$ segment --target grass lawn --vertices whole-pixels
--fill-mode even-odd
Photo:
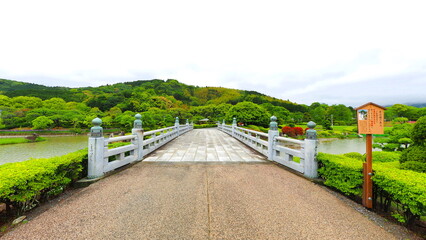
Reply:
[[[14,144],[27,143],[31,142],[30,140],[23,138],[0,138],[0,145]],[[43,141],[47,140],[45,139],[47,138],[38,137],[36,140],[36,142]]]

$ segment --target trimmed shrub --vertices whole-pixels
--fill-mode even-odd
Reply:
[[[390,162],[399,161],[401,155],[400,152],[392,152],[378,151],[374,151],[372,152],[373,162]]]
[[[331,187],[336,189],[347,195],[353,195],[360,196],[362,192],[361,190],[363,182],[362,169],[362,161],[340,155],[336,155],[324,153],[318,153],[317,159],[320,164],[320,168],[318,170],[319,176],[325,180],[324,184]]]
[[[384,196],[386,196],[395,202],[401,204],[406,220],[410,222],[415,216],[421,216],[426,214],[426,174],[416,172],[407,170],[402,170],[395,167],[398,162],[392,162],[388,163],[381,163],[375,164],[373,168],[375,172],[372,178],[375,185],[380,189],[385,192]]]
[[[407,170],[399,169],[400,163],[394,159],[397,155],[387,153],[377,155],[381,157],[382,162],[377,162],[373,163],[374,174],[372,178],[374,185],[374,194],[375,208],[382,207],[384,211],[392,211],[392,202],[401,207],[396,208],[403,214],[398,220],[409,224],[413,223],[413,220],[422,216],[426,215],[426,180],[426,174]],[[347,195],[352,195],[361,196],[363,179],[362,170],[362,162],[357,154],[350,153],[346,155],[348,156],[319,153],[317,157],[319,164],[318,174],[325,180],[324,184],[338,190]],[[416,163],[407,162],[405,166],[401,164],[401,168],[404,168],[411,164],[418,169],[424,169],[424,165],[418,165],[417,161]],[[352,158],[346,157],[351,155]]]
[[[217,124],[205,124],[197,125],[199,124],[194,124],[194,129],[207,128],[213,128],[217,127]]]
[[[426,163],[414,161],[406,161],[400,165],[400,169],[409,170],[410,170],[421,173],[426,173]]]
[[[390,162],[399,161],[401,154],[398,152],[388,152],[378,151],[374,151],[372,152],[373,162]],[[362,154],[355,152],[349,152],[351,153],[346,153],[342,155],[346,157],[352,158],[363,161],[366,161],[366,156]]]
[[[284,126],[282,129],[282,133],[285,134],[290,137],[295,137],[300,136],[304,134],[304,132],[303,128],[299,127]]]
[[[296,135],[293,127],[288,126],[284,126],[282,129],[282,133],[285,134],[290,137],[295,137]]]
[[[365,160],[365,156],[363,154],[356,152],[351,152],[343,154],[343,156],[351,158],[353,158],[363,161]]]
[[[422,146],[412,146],[407,149],[403,151],[401,156],[400,161],[402,163],[409,161],[415,161],[419,162],[426,163],[426,147]]]
[[[87,150],[82,150],[62,156],[55,157],[47,159],[34,159],[22,162],[12,163],[8,163],[0,166],[0,202],[13,205],[20,212],[31,209],[37,204],[40,199],[44,199],[62,192],[67,185],[81,177],[82,172],[84,172],[82,162],[87,162]]]
[[[295,127],[293,128],[296,135],[297,136],[303,135],[304,131],[303,132],[303,128],[299,127]]]

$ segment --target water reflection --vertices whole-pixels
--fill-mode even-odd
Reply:
[[[88,143],[88,137],[84,135],[85,136],[57,136],[47,137],[47,141],[32,143],[20,144],[4,145],[0,145],[0,164],[11,162],[16,162],[28,160],[30,158],[46,158],[63,155],[72,152],[82,149],[87,147]]]
[[[363,138],[354,138],[349,139],[328,139],[330,140],[320,139],[320,141],[318,147],[318,152],[330,153],[333,154],[341,154],[351,152],[357,152],[363,154],[367,153],[366,152],[366,146],[365,139]],[[373,151],[377,151],[381,149],[373,149]]]

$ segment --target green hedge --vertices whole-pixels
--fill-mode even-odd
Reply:
[[[377,151],[373,151],[372,153],[373,163],[378,162],[392,162],[399,161],[401,155],[400,152],[395,152]]]
[[[383,205],[383,201],[387,206],[383,207],[386,211],[390,211],[391,201],[401,206],[405,217],[405,221],[410,222],[415,218],[426,215],[426,174],[416,172],[409,170],[400,169],[400,163],[395,159],[397,155],[390,153],[381,153],[374,156],[379,161],[373,163],[374,176],[372,178],[374,185],[374,193],[376,204],[379,199]],[[323,153],[319,153],[317,157],[319,164],[318,175],[325,180],[324,184],[338,190],[347,195],[361,196],[362,192],[363,177],[362,172],[362,160],[360,160],[359,155],[353,154],[336,155]],[[352,155],[354,158],[347,157]]]
[[[410,170],[421,173],[426,173],[426,163],[415,161],[406,161],[408,162],[401,163],[400,167],[401,169]]]
[[[80,150],[69,154],[46,159],[34,159],[22,162],[8,163],[0,166],[0,202],[13,205],[19,211],[24,211],[30,209],[35,206],[38,201],[49,197],[61,193],[68,184],[80,178],[84,172],[83,166],[87,166],[87,150]]]
[[[363,161],[365,160],[365,155],[362,154],[357,152],[348,152],[350,153],[346,153],[342,155],[350,158],[355,158],[360,160]]]
[[[347,157],[342,155],[338,155],[323,153],[318,153],[317,158],[319,164],[319,168],[318,170],[319,176],[325,180],[324,184],[328,186],[332,187],[338,190],[347,195],[355,195],[360,196],[362,192],[361,189],[363,181],[362,170],[362,161],[352,158]]]
[[[407,216],[411,213],[418,216],[426,215],[426,174],[407,170],[398,169],[399,162],[395,162],[393,163],[388,163],[374,164],[373,168],[374,170],[374,176],[372,177],[374,184],[376,184],[379,189],[385,191],[386,195],[390,195],[391,199],[403,206],[403,210],[408,211]]]
[[[207,128],[213,128],[217,127],[217,124],[205,124],[197,125],[199,124],[194,124],[194,129]]]

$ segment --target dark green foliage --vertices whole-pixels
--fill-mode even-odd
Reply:
[[[330,120],[326,119],[322,121],[322,125],[324,129],[329,130],[333,130],[333,128],[332,128]]]
[[[45,159],[34,159],[22,162],[4,164],[0,166],[0,202],[11,204],[21,211],[24,211],[34,207],[39,200],[60,192],[70,183],[80,178],[83,170],[82,163],[87,157],[87,150],[82,150],[62,156]]]
[[[82,99],[78,96],[72,93],[69,88],[63,87],[49,87],[41,85],[30,83],[21,82],[3,79],[0,79],[0,92],[5,95],[9,97],[24,96],[29,96],[41,98],[42,100],[49,99],[54,97],[58,97],[63,99],[66,101],[81,101]]]
[[[411,146],[403,152],[401,156],[400,161],[402,163],[409,161],[416,161],[426,163],[426,147],[422,146]]]
[[[422,146],[426,147],[426,116],[419,118],[414,126],[411,134],[411,138],[413,141],[415,145]]]
[[[410,170],[422,173],[426,173],[426,163],[424,162],[410,161],[406,161],[408,162],[405,162],[400,165],[400,169]]]

